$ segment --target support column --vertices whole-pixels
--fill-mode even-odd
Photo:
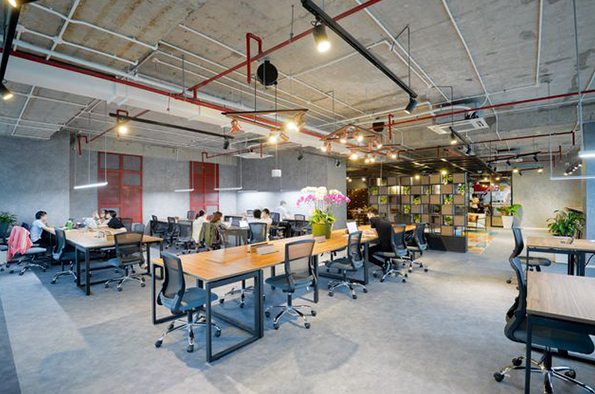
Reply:
[[[585,181],[585,200],[584,204],[586,216],[586,220],[585,237],[588,239],[595,239],[595,179],[589,179]],[[595,122],[583,124],[584,147],[586,151],[595,152]],[[595,176],[595,158],[583,159],[584,175]]]

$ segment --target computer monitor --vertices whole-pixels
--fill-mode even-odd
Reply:
[[[347,225],[348,231],[350,234],[358,231],[358,227],[356,222],[347,222]]]

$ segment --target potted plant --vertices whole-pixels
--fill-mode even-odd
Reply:
[[[411,211],[411,206],[409,205],[404,205],[403,208],[403,213],[405,214],[409,214]]]
[[[306,187],[300,191],[308,195],[298,198],[297,203],[298,208],[302,204],[312,205],[314,208],[312,215],[309,221],[311,225],[313,237],[324,235],[328,240],[331,235],[332,225],[336,220],[334,216],[330,211],[331,207],[349,203],[350,199],[339,191],[334,189],[327,191],[326,187]]]
[[[453,199],[453,197],[449,195],[445,195],[444,198],[444,205],[452,205]]]
[[[456,192],[460,195],[464,195],[465,193],[465,186],[464,184],[460,184],[457,188]]]
[[[445,216],[443,217],[444,223],[447,226],[451,226],[453,221],[453,217],[451,216]]]
[[[549,232],[558,237],[575,237],[578,231],[582,230],[585,220],[584,214],[576,211],[555,210],[555,217],[547,219]]]
[[[412,202],[415,205],[419,205],[421,202],[421,197],[417,195],[413,197]]]
[[[11,214],[8,212],[0,212],[0,223],[8,223],[10,227],[16,224],[16,215],[12,214]]]
[[[420,218],[421,218],[420,214],[413,214],[413,222],[416,223],[420,223]]]
[[[405,195],[409,195],[411,190],[411,187],[409,186],[403,186],[402,190],[402,194]]]
[[[519,204],[515,204],[508,206],[503,206],[496,209],[501,213],[502,222],[503,224],[503,228],[509,229],[512,228],[513,221],[515,216],[519,217],[518,211],[522,206]]]

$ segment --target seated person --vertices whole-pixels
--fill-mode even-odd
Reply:
[[[117,212],[113,210],[109,210],[108,213],[108,220],[107,225],[109,228],[116,229],[121,229],[125,228],[125,227],[121,221],[117,216]]]
[[[226,227],[222,220],[223,215],[221,212],[217,211],[215,212],[214,212],[211,218],[210,223],[217,224],[221,229],[225,229]]]
[[[203,224],[207,222],[207,219],[206,214],[204,210],[200,210],[196,216],[194,222],[193,220],[192,229],[192,237],[194,241],[198,244],[200,239],[200,237],[202,230]]]
[[[35,215],[35,220],[31,227],[30,235],[31,241],[45,247],[50,247],[56,244],[55,239],[55,229],[47,225],[48,221],[48,217],[47,212],[43,211],[38,211]]]
[[[268,224],[269,228],[272,225],[273,221],[271,217],[270,216],[270,212],[268,208],[264,208],[262,211],[261,217],[261,221],[262,221]]]
[[[368,211],[367,216],[370,220],[371,228],[375,230],[379,239],[377,244],[369,248],[369,255],[371,256],[377,252],[392,252],[392,239],[394,230],[390,221],[384,218],[378,217],[378,209],[373,208]],[[370,261],[376,265],[383,266],[382,262],[372,257]]]
[[[103,210],[100,214],[97,210],[93,213],[93,217],[95,220],[98,226],[106,225],[109,220],[108,215],[109,215],[109,211],[107,210]]]

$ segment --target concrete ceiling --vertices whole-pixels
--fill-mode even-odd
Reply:
[[[546,0],[383,0],[342,20],[340,24],[355,36],[401,78],[408,81],[406,33],[395,46],[392,38],[406,26],[410,25],[412,66],[411,87],[419,94],[420,105],[416,113],[438,114],[441,105],[450,101],[452,85],[455,102],[469,97],[475,100],[469,107],[503,103],[572,92],[578,90],[572,6],[572,1]],[[289,38],[292,30],[297,34],[311,27],[312,16],[304,10],[298,0],[252,1],[227,0],[143,1],[40,0],[23,8],[17,39],[16,50],[53,60],[102,71],[107,68],[171,86],[190,87],[246,59],[245,33],[250,32],[262,37],[265,50]],[[306,124],[319,132],[330,132],[351,120],[368,127],[375,118],[385,121],[390,112],[398,122],[409,119],[403,109],[408,100],[407,95],[330,31],[332,49],[323,54],[316,53],[311,36],[297,41],[268,56],[281,73],[277,89],[257,86],[256,109],[274,109],[276,94],[279,108],[307,107]],[[17,93],[15,99],[0,106],[0,134],[46,139],[61,128],[95,135],[114,125],[104,112],[126,107],[90,97],[9,82],[8,87]],[[567,98],[506,107],[480,112],[491,128],[466,134],[471,142],[488,141],[572,130],[576,123],[576,96]],[[581,89],[593,88],[595,64],[595,1],[576,0],[578,19]],[[198,138],[190,133],[134,123],[129,137],[146,143],[220,150],[221,139]],[[254,108],[254,87],[246,84],[246,71],[244,67],[200,89],[203,93],[239,107]],[[394,142],[411,149],[448,144],[448,136],[439,136],[427,128],[434,120],[400,125],[394,133]],[[548,137],[476,144],[477,152],[488,155],[498,149],[519,148],[523,151],[549,148]],[[144,118],[197,128],[209,127],[201,122],[155,113],[148,113]],[[335,16],[356,6],[364,0],[325,0],[326,13]],[[594,95],[586,95],[585,119],[595,119]],[[566,135],[553,142],[567,150],[572,149],[572,139]],[[244,133],[239,139],[259,138],[257,134]],[[127,108],[133,116],[143,108]],[[419,152],[410,152],[413,157],[424,156]],[[223,133],[222,127],[210,128]],[[385,143],[390,142],[384,130]]]

